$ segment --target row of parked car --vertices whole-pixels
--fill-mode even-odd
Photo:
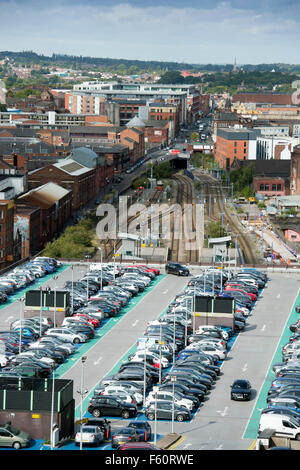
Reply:
[[[254,271],[244,275],[242,271],[234,276],[226,270],[211,269],[201,275],[190,278],[187,287],[175,297],[162,316],[157,320],[149,322],[143,336],[138,339],[135,352],[129,355],[126,362],[123,362],[116,374],[103,378],[94,389],[94,395],[90,401],[88,411],[93,417],[116,416],[126,419],[137,416],[138,411],[142,411],[147,420],[162,419],[182,421],[191,419],[192,415],[204,400],[220,374],[221,361],[226,358],[229,340],[236,330],[242,329],[253,303],[257,300],[258,290],[265,285],[267,280],[265,274]],[[230,286],[238,298],[236,310],[237,317],[242,316],[234,329],[219,325],[201,325],[193,332],[192,317],[192,304],[195,294],[204,295],[217,294],[231,297]],[[255,287],[257,295],[251,295]]]
[[[31,318],[13,321],[10,326],[10,330],[0,332],[0,364],[2,368],[0,377],[32,377],[45,378],[50,376],[53,370],[65,361],[69,355],[76,351],[76,345],[87,342],[95,337],[96,329],[100,327],[105,318],[118,315],[121,310],[129,301],[132,296],[136,295],[147,287],[159,272],[158,270],[149,270],[143,266],[120,269],[109,265],[103,267],[103,272],[90,271],[79,281],[74,282],[73,287],[66,283],[65,289],[70,289],[71,301],[75,306],[71,316],[65,318],[60,326],[54,325],[52,319],[42,316],[38,316]],[[51,260],[52,265],[56,265],[55,260]]]
[[[267,407],[262,410],[259,426],[259,432],[269,429],[273,429],[276,436],[300,440],[300,319],[297,319],[295,323],[290,324],[289,327],[291,334],[288,341],[282,348],[282,362],[273,364],[272,369],[275,375],[268,392],[266,399],[267,403]],[[295,309],[296,313],[300,313],[300,305],[297,305]]]
[[[38,279],[48,274],[51,274],[55,272],[59,266],[59,263],[55,260],[45,257],[38,257],[23,265],[21,265],[7,272],[0,277],[0,303],[6,302],[10,296],[14,294],[16,291],[20,291],[33,283]]]

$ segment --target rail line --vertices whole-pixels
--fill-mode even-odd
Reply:
[[[187,241],[184,236],[184,231],[182,226],[182,235],[179,239],[174,236],[174,213],[173,216],[173,225],[171,245],[169,252],[169,261],[178,261],[190,263],[197,263],[199,258],[199,254],[197,249],[186,249],[186,245]],[[187,176],[177,174],[173,176],[173,181],[176,186],[176,202],[181,205],[182,211],[182,217],[187,209],[183,205],[188,204],[194,204],[194,185],[192,180]],[[191,222],[192,226],[190,231],[195,231],[196,227],[195,218],[195,207],[192,205],[191,216],[189,220]]]
[[[224,195],[220,183],[213,176],[201,174],[197,178],[203,185],[205,191],[203,195],[210,200],[206,204],[206,214],[210,219],[220,221],[223,212],[223,222],[228,224],[232,232],[236,235],[243,254],[245,264],[255,265],[258,264],[258,259],[252,242],[248,234],[244,233],[239,226],[234,220],[223,202],[224,200]]]
[[[116,253],[120,247],[122,242],[120,239],[112,240],[114,239],[107,239],[103,240],[100,242],[100,246],[103,251],[102,252],[103,261],[107,262],[112,260]],[[158,202],[161,196],[161,190],[159,190],[155,189],[149,198],[145,205],[148,206],[157,202]],[[136,217],[134,216],[130,216],[127,221],[128,226]]]

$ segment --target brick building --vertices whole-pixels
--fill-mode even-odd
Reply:
[[[47,242],[51,241],[61,233],[70,219],[72,214],[72,190],[68,190],[57,184],[52,181],[34,188],[16,199],[16,203],[18,206],[19,215],[21,210],[20,207],[36,207],[40,209],[40,222],[39,226],[40,244],[40,249],[44,248]]]
[[[229,170],[234,160],[252,160],[256,159],[256,142],[258,131],[246,129],[220,128],[217,131],[215,147],[215,158],[220,167],[224,169]]]
[[[14,217],[14,202],[11,200],[0,200],[0,265],[1,269],[7,266],[14,261],[14,235],[13,231]]]
[[[96,193],[96,173],[94,168],[88,168],[82,165],[70,158],[65,158],[57,162],[39,169],[32,171],[28,173],[28,185],[29,189],[33,189],[50,182],[52,182],[72,192],[73,196],[72,205],[73,211],[81,210],[87,203],[95,197]]]
[[[290,194],[293,195],[300,195],[300,146],[296,146],[294,150],[291,155],[291,159],[290,178]]]
[[[20,249],[18,258],[23,259],[27,257],[34,256],[40,251],[41,247],[40,230],[41,216],[40,211],[41,213],[40,207],[15,203],[14,222],[14,237],[17,238],[17,233],[18,231],[21,238]]]
[[[179,131],[180,117],[180,109],[178,104],[167,103],[161,102],[153,102],[149,104],[149,120],[160,121],[158,120],[166,121],[170,121],[173,123],[174,131],[175,135],[177,135]]]
[[[278,177],[272,177],[258,176],[253,178],[253,188],[255,191],[257,193],[267,197],[289,195],[289,187],[286,187],[284,178]]]

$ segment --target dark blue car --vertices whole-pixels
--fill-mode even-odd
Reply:
[[[149,423],[145,421],[131,421],[128,425],[128,427],[133,428],[138,432],[141,437],[141,440],[146,441],[151,440],[152,438],[152,431],[151,427]]]

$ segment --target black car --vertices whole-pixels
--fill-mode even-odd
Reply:
[[[93,397],[90,402],[88,408],[88,412],[95,417],[106,416],[120,416],[126,419],[137,415],[137,407],[132,404],[128,404],[121,401],[114,397],[108,396]]]
[[[250,400],[251,396],[251,386],[249,380],[239,379],[235,380],[231,386],[231,399],[234,400]]]
[[[87,425],[91,425],[98,426],[101,430],[103,433],[104,438],[105,440],[109,440],[111,435],[111,422],[104,418],[100,418],[92,417],[93,418],[88,418]]]
[[[171,262],[170,262],[165,265],[165,270],[167,274],[175,274],[179,276],[189,276],[190,274],[190,273],[189,269],[184,266],[180,265],[182,264]]]
[[[128,425],[128,427],[134,428],[140,435],[140,439],[143,441],[147,441],[152,439],[152,430],[150,424],[146,421],[131,421]]]
[[[49,377],[52,371],[50,367],[44,367],[40,365],[34,364],[24,363],[26,364],[20,364],[10,369],[11,370],[15,372],[20,374],[23,377],[30,377],[45,378]]]
[[[141,441],[139,432],[134,428],[132,427],[126,427],[119,430],[115,431],[114,430],[111,440],[111,444],[112,448],[117,448],[118,446],[128,442],[137,442]]]

